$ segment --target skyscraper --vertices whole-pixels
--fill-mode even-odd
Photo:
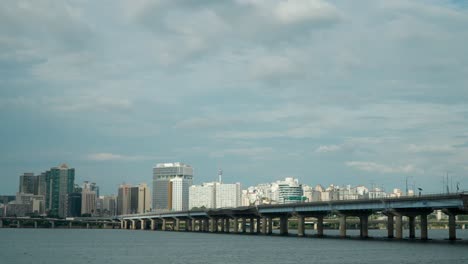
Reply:
[[[98,189],[98,188],[95,183],[90,183],[86,181],[85,181],[83,185],[82,193],[81,214],[90,215],[96,214],[97,199],[97,195],[95,190]]]
[[[117,200],[117,215],[121,215],[130,214],[131,212],[131,190],[132,186],[127,184],[123,184],[119,186]]]
[[[20,176],[19,191],[19,193],[30,194],[37,194],[37,191],[38,177],[33,175],[35,174],[33,173],[24,173],[24,174]]]
[[[189,200],[189,188],[192,184],[193,178],[193,169],[191,166],[177,162],[175,163],[164,163],[158,164],[153,169],[153,197],[152,202],[153,206],[153,210],[172,210],[176,211],[181,210],[188,210]]]
[[[68,212],[68,195],[73,192],[75,172],[75,168],[68,168],[67,164],[63,164],[58,167],[54,167],[46,172],[46,191],[47,195],[46,200],[46,209],[51,216],[66,217]]]

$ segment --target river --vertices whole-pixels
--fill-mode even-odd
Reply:
[[[394,241],[383,239],[373,239],[363,240],[357,239],[321,238],[286,236],[288,237],[274,236],[222,234],[129,230],[73,229],[0,229],[0,264],[30,264],[34,263],[55,264],[67,264],[104,263],[121,264],[192,263],[216,264],[245,263],[295,263],[401,263],[468,263],[468,230],[457,230],[457,236],[465,239],[452,243],[442,239],[425,242],[417,241]],[[447,236],[447,230],[430,230],[430,237],[442,238]],[[384,230],[373,230],[369,234],[384,237]],[[336,230],[324,230],[329,234],[334,235]],[[349,230],[348,235],[354,235],[355,230]]]

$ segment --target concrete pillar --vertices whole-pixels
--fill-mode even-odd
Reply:
[[[288,216],[286,215],[284,215],[280,217],[280,235],[288,235]]]
[[[456,215],[454,214],[449,214],[449,221],[448,225],[449,229],[449,240],[456,240]]]
[[[395,238],[398,239],[402,239],[403,237],[403,228],[402,217],[401,215],[397,215],[396,217],[395,215],[395,227],[396,231]]]
[[[126,220],[124,220],[124,229],[128,229],[128,221]]]
[[[242,233],[246,233],[247,228],[246,225],[246,218],[244,217],[243,216],[241,225]]]
[[[234,227],[233,231],[234,233],[238,233],[239,231],[239,222],[237,217],[235,217],[234,220],[233,227]]]
[[[359,217],[360,219],[360,237],[363,238],[368,238],[368,220],[369,216],[367,215],[363,215]]]
[[[86,223],[86,229],[90,229],[90,224],[88,223]]]
[[[55,221],[50,221],[51,227],[53,230],[55,227]]]
[[[166,227],[167,223],[166,224],[166,219],[163,218],[162,221],[162,225],[161,229],[162,231],[166,231]]]
[[[216,219],[212,218],[208,221],[210,221],[210,232],[216,232],[214,231],[215,229],[215,224],[216,226],[215,221],[215,220]]]
[[[261,226],[262,226],[261,222],[262,222],[260,217],[257,217],[256,222],[256,233],[259,234],[261,233]]]
[[[226,231],[226,233],[230,233],[230,218],[227,218],[226,221],[226,226],[225,224],[226,227],[225,233]]]
[[[38,225],[37,221],[34,221],[34,228],[37,229]]]
[[[16,222],[17,222],[17,228],[21,228],[21,223],[18,219]]]
[[[322,216],[318,216],[317,219],[317,236],[322,237],[323,237],[324,233],[323,221],[324,217]]]
[[[305,221],[304,216],[298,216],[297,219],[298,223],[297,227],[298,225],[298,234],[296,234],[300,237],[303,237],[305,234]]]
[[[71,222],[69,222],[69,226],[68,226],[70,230],[73,226],[73,223]]]
[[[344,238],[345,236],[346,238],[346,217],[345,215],[341,215],[339,218],[340,223],[339,224],[340,237]]]
[[[185,231],[192,231],[192,221],[193,223],[192,219],[186,219],[185,222]]]
[[[3,228],[3,220],[0,219],[0,228]]]
[[[205,219],[204,222],[204,227],[205,225],[204,230],[205,232],[209,232],[209,219]]]
[[[421,240],[427,240],[428,238],[428,227],[427,214],[421,214],[420,217],[420,225],[421,231],[420,229],[421,235]]]
[[[261,233],[263,234],[267,234],[267,229],[268,221],[266,217],[263,217],[262,220],[261,229],[262,229]]]
[[[273,230],[273,219],[272,217],[268,217],[268,227],[267,234],[271,235]]]
[[[131,220],[131,228],[132,230],[136,230],[136,220]]]
[[[173,221],[175,221],[174,226],[174,231],[180,231],[180,219],[177,218]]]
[[[219,222],[220,228],[220,232],[223,233],[225,232],[225,219],[223,218],[218,219],[220,220]]]
[[[414,239],[415,237],[415,216],[409,216],[409,237],[410,239]]]
[[[141,226],[140,227],[141,230],[145,230],[146,228],[146,221],[142,219],[140,221]]]
[[[387,217],[387,237],[390,238],[394,238],[394,216],[390,214],[388,214]]]
[[[156,220],[154,219],[150,219],[150,228],[151,230],[155,230],[156,228]]]
[[[254,233],[254,228],[255,222],[254,224],[254,219],[252,216],[250,219],[250,225],[249,229],[250,233]]]

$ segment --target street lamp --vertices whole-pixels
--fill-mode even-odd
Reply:
[[[419,192],[419,196],[421,196],[421,191],[423,191],[423,189],[418,187]]]

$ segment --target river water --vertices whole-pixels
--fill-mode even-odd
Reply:
[[[468,230],[457,230],[457,236],[465,239],[452,243],[442,239],[425,242],[417,241],[392,241],[384,239],[374,239],[362,240],[358,239],[320,238],[307,237],[307,238],[253,235],[221,234],[130,230],[70,229],[6,229],[0,229],[0,264],[30,264],[34,263],[55,264],[62,263],[66,264],[107,263],[117,264],[124,263],[140,264],[173,263],[202,263],[206,264],[255,263],[363,263],[468,263]],[[447,238],[448,230],[430,230],[429,235],[435,238]],[[386,235],[384,230],[374,230],[369,234],[382,237]],[[324,230],[330,235],[336,234],[334,230]],[[349,230],[348,234],[352,236],[356,230]]]

